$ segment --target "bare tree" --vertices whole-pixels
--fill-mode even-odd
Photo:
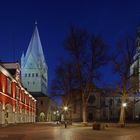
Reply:
[[[82,114],[83,122],[87,122],[87,113],[86,115],[87,102],[91,92],[93,91],[93,85],[95,85],[94,81],[100,75],[98,70],[99,70],[100,67],[107,63],[107,55],[106,46],[105,44],[99,36],[92,36],[90,35],[85,31],[75,28],[72,27],[70,30],[69,34],[65,41],[65,48],[68,53],[69,53],[71,60],[75,66],[75,70],[78,86],[79,90],[81,91],[82,103]]]
[[[75,86],[73,85],[77,86],[75,84],[75,77],[74,79],[75,73],[73,68],[73,64],[69,62],[61,61],[59,65],[56,67],[55,74],[55,78],[52,82],[51,92],[52,96],[57,96],[59,97],[66,96],[64,97],[68,99],[64,101],[67,101],[66,105],[67,103],[68,105],[71,99],[70,96],[71,96],[70,93],[71,89]]]
[[[128,37],[124,40],[119,42],[117,46],[116,47],[115,53],[113,54],[112,59],[114,72],[118,74],[120,78],[120,82],[117,86],[117,92],[121,94],[121,100],[120,115],[119,122],[120,124],[124,124],[125,118],[125,110],[124,103],[126,103],[126,99],[132,94],[133,94],[138,87],[137,80],[138,80],[135,75],[132,75],[130,78],[130,66],[131,66],[133,61],[133,57],[135,53],[135,47],[133,39],[132,39],[129,37]]]

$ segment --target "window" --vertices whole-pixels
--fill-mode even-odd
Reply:
[[[6,118],[8,118],[8,110],[7,108],[5,115]]]
[[[34,77],[34,73],[32,73],[32,77]]]
[[[33,82],[33,86],[35,84],[34,80]]]
[[[41,100],[40,104],[43,105],[43,101]]]
[[[36,77],[38,77],[38,73],[36,73]]]
[[[77,107],[76,101],[73,106],[73,113],[76,113]]]
[[[27,73],[25,73],[25,77],[27,77]]]
[[[112,106],[113,104],[113,99],[110,99],[109,102],[109,106]]]
[[[28,76],[30,77],[31,76],[30,72]]]
[[[22,91],[22,102],[24,102],[24,91]]]
[[[96,99],[94,95],[91,95],[88,100],[89,105],[90,104],[93,104],[94,103]]]
[[[107,105],[106,104],[105,101],[102,101],[101,104],[103,107]]]
[[[16,85],[16,97],[19,98],[19,89]]]
[[[29,81],[27,83],[29,86]]]
[[[121,104],[121,100],[119,98],[117,101],[118,106],[119,105]]]
[[[7,80],[7,90],[8,94],[11,94],[11,82],[9,78]]]

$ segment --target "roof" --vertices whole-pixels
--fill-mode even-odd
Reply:
[[[7,69],[12,76],[14,76],[16,73],[16,69]]]
[[[39,63],[39,65],[44,65],[45,64],[46,65],[45,59],[43,51],[41,42],[38,29],[37,26],[37,24],[35,24],[35,28],[30,41],[27,51],[25,57],[25,64],[23,65],[26,65],[26,63],[30,55],[32,55],[32,56],[34,60],[37,64]],[[38,60],[39,57],[39,61]]]
[[[20,69],[20,67],[19,63],[15,62],[1,62],[1,64],[4,68],[8,70],[8,71],[13,77],[16,73],[16,70],[19,69]]]
[[[30,92],[32,96],[36,98],[37,97],[48,97],[48,96],[40,92]]]

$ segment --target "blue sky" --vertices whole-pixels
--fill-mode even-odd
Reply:
[[[54,72],[55,68],[58,63],[60,58],[66,55],[63,46],[63,42],[68,32],[70,25],[74,25],[85,29],[94,34],[101,35],[104,40],[108,46],[108,51],[113,51],[118,40],[122,38],[127,34],[128,34],[134,37],[136,36],[137,29],[140,22],[140,0],[77,0],[0,0],[0,61],[20,61],[20,58],[23,51],[25,52],[28,46],[32,33],[34,29],[34,21],[37,20],[38,22],[38,27],[43,48],[46,60],[48,66],[49,86],[49,92],[50,90],[51,81],[54,77]],[[116,77],[112,72],[110,65],[102,67],[102,72],[103,76],[102,80],[107,84],[115,83]],[[13,54],[15,49],[15,55]]]

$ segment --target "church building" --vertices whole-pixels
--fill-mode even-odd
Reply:
[[[25,88],[31,93],[33,97],[35,97],[37,101],[36,120],[37,121],[51,121],[53,120],[53,116],[52,116],[54,111],[57,110],[57,107],[55,102],[48,97],[48,68],[45,59],[41,42],[37,25],[37,23],[35,23],[35,28],[30,41],[29,45],[25,54],[23,52],[21,59],[21,71],[22,83]]]
[[[47,73],[48,69],[47,66],[43,52],[42,46],[39,35],[37,24],[35,25],[35,29],[31,38],[26,54],[23,53],[21,59],[21,74],[23,86],[27,88],[27,89],[33,96],[37,96],[41,94],[47,95],[48,77]]]

